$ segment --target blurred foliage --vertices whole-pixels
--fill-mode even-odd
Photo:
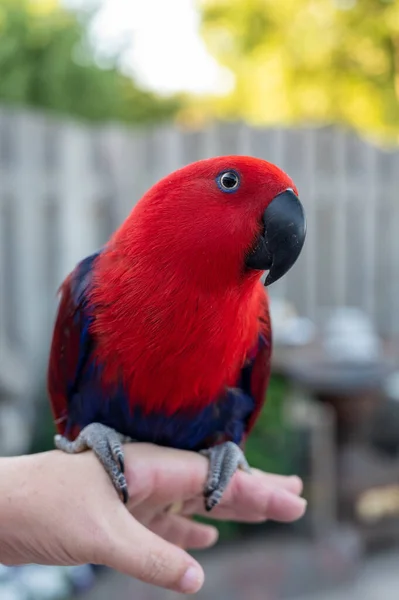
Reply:
[[[399,2],[394,0],[286,0],[280,3],[273,0],[197,0],[202,16],[202,34],[211,53],[235,75],[235,87],[231,94],[221,99],[214,99],[212,109],[216,116],[231,119],[240,118],[258,124],[335,123],[346,124],[390,141],[399,141]]]
[[[280,376],[273,375],[271,378],[266,397],[267,401],[246,443],[245,452],[247,459],[252,467],[261,469],[265,471],[282,474],[289,474],[290,470],[290,456],[285,452],[286,440],[286,426],[284,414],[284,403],[288,390],[288,383],[286,379]]]
[[[76,14],[63,8],[54,0],[0,0],[0,102],[37,107],[90,120],[116,120],[129,123],[143,124],[163,121],[174,116],[180,107],[180,99],[176,97],[162,98],[152,92],[141,89],[132,78],[122,74],[118,67],[118,56],[108,57],[106,66],[100,66],[88,34],[92,14]]]

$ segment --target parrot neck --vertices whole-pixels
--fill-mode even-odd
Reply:
[[[107,252],[112,252],[129,262],[129,269],[134,269],[150,282],[155,282],[160,292],[172,287],[178,293],[181,288],[196,288],[198,293],[222,295],[229,289],[239,289],[245,294],[246,289],[255,287],[259,278],[259,273],[248,271],[245,266],[245,253],[253,243],[255,234],[250,227],[246,228],[246,237],[242,239],[242,232],[237,231],[237,219],[226,216],[223,205],[217,206],[218,213],[215,213],[216,208],[204,212],[203,218],[195,219],[192,201],[182,204],[180,196],[166,200],[162,195],[151,191],[140,200],[129,216],[115,233],[108,244]],[[228,236],[219,223],[227,220],[225,226]]]
[[[201,287],[190,272],[184,278],[161,260],[161,265],[148,261],[148,253],[125,254],[116,246],[111,246],[97,259],[91,300],[96,310],[96,318],[93,327],[98,343],[98,358],[104,366],[104,378],[111,385],[117,381],[121,374],[131,402],[152,410],[158,409],[173,413],[181,407],[203,407],[215,401],[225,387],[236,385],[241,369],[258,338],[260,306],[265,294],[262,284],[256,279],[247,279],[240,285]]]

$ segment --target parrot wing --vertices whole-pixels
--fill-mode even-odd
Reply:
[[[77,392],[82,375],[88,364],[93,350],[94,342],[89,330],[91,319],[86,302],[86,292],[91,280],[91,266],[99,253],[95,253],[79,263],[75,269],[66,279],[61,286],[60,291],[61,296],[52,339],[47,380],[48,392],[57,430],[62,435],[74,434],[67,430],[71,407],[71,400]]]

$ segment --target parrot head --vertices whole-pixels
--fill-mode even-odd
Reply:
[[[247,278],[259,277],[262,272],[269,271],[265,280],[266,287],[279,279],[293,266],[301,252],[306,237],[306,223],[305,214],[293,181],[281,170],[273,164],[257,158],[242,156],[223,156],[199,161],[184,167],[161,180],[147,192],[134,208],[131,214],[115,236],[136,256],[146,251],[157,263],[160,271],[167,275],[169,265],[175,270],[182,266],[187,277],[194,277],[199,270],[208,283],[217,278],[236,283]]]

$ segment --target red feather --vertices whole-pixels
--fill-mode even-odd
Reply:
[[[60,434],[64,434],[66,423],[68,417],[67,384],[76,368],[79,354],[79,332],[73,322],[77,308],[72,300],[71,287],[72,273],[66,279],[61,286],[59,291],[61,296],[52,339],[50,354],[48,374],[48,388],[52,410],[57,430]]]

